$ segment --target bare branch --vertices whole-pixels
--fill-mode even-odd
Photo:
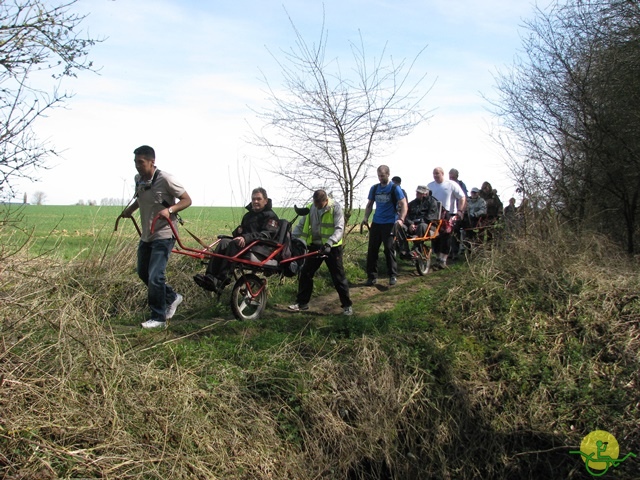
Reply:
[[[640,51],[637,40],[640,29],[640,13],[637,3],[623,0],[571,0],[554,3],[548,10],[538,10],[536,18],[526,24],[529,34],[523,41],[524,56],[515,63],[510,72],[500,75],[497,80],[501,99],[494,104],[495,111],[514,140],[502,143],[510,152],[512,173],[527,195],[545,199],[545,203],[569,220],[578,228],[585,226],[595,227],[620,238],[625,237],[629,252],[633,252],[640,204],[640,143],[637,132],[640,127]],[[626,223],[625,233],[611,228],[611,211],[617,211]]]
[[[343,202],[346,218],[350,217],[354,204],[354,193],[364,182],[375,158],[382,156],[386,146],[398,138],[410,134],[428,115],[421,106],[429,88],[421,93],[426,73],[414,81],[414,70],[424,48],[409,62],[402,60],[397,64],[387,55],[385,47],[378,58],[370,59],[367,55],[361,34],[359,44],[350,44],[352,56],[350,66],[345,74],[337,58],[328,59],[326,55],[328,39],[323,20],[318,44],[308,44],[289,16],[289,20],[296,37],[295,46],[278,56],[270,52],[282,72],[282,87],[277,91],[263,74],[263,79],[270,104],[268,108],[255,112],[265,126],[259,131],[253,131],[252,143],[266,149],[273,159],[271,164],[272,170],[288,180],[292,194],[305,194],[319,187],[339,191]]]
[[[79,70],[93,70],[92,63],[87,60],[89,48],[100,40],[83,37],[77,30],[85,17],[72,12],[71,8],[78,0],[69,0],[54,6],[39,0],[13,0],[0,3],[0,199],[12,198],[15,194],[12,188],[13,179],[22,177],[31,178],[38,168],[46,168],[46,159],[57,153],[37,138],[33,130],[35,121],[52,108],[62,105],[69,98],[68,94],[59,92],[60,81],[65,77],[75,77]],[[50,92],[44,92],[32,83],[32,77],[44,71],[49,71],[55,84]]]

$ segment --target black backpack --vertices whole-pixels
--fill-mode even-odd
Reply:
[[[281,219],[276,237],[277,244],[283,244],[283,249],[278,257],[278,261],[286,260],[290,258],[302,255],[306,252],[306,246],[301,240],[293,238],[291,234],[291,224],[286,220]],[[292,261],[281,265],[281,270],[284,276],[291,277],[296,276],[305,260],[301,260],[299,261]]]
[[[285,264],[282,269],[284,276],[288,277],[292,277],[297,275],[300,271],[304,265],[305,259],[299,259]],[[300,239],[291,237],[290,242],[290,251],[291,255],[288,258],[301,256],[307,253],[307,248],[304,242]]]

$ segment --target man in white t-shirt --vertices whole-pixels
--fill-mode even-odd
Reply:
[[[442,218],[448,221],[455,221],[455,219],[462,220],[466,206],[466,197],[463,190],[456,182],[449,180],[445,180],[444,171],[441,167],[436,167],[433,172],[434,181],[427,184],[432,196],[441,203],[445,211]],[[434,269],[445,268],[450,248],[450,238],[451,234],[446,232],[442,227],[438,236],[432,242],[432,247],[438,261],[433,266]]]

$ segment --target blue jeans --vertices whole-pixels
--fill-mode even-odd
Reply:
[[[151,318],[160,321],[165,321],[166,310],[168,305],[171,305],[177,296],[176,292],[166,283],[166,277],[165,272],[169,256],[175,243],[175,239],[171,239],[157,240],[150,242],[139,241],[138,250],[137,272],[139,277],[148,287],[148,302],[151,312]]]

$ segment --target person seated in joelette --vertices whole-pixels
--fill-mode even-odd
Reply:
[[[272,209],[272,202],[264,188],[258,187],[252,191],[251,203],[245,207],[248,211],[243,217],[241,224],[232,232],[232,238],[222,238],[216,247],[215,253],[230,257],[235,255],[252,242],[259,239],[274,240],[279,227],[279,218]],[[205,274],[198,274],[193,277],[196,284],[209,291],[219,292],[229,281],[229,272],[231,264],[227,259],[219,257],[212,257],[209,261]]]
[[[473,230],[478,224],[480,218],[487,215],[487,208],[485,200],[478,195],[480,191],[477,187],[471,188],[470,197],[467,202],[467,214],[462,226],[467,231],[466,235],[469,240],[475,238],[475,233]]]
[[[421,185],[416,188],[416,198],[408,203],[408,212],[403,227],[408,236],[421,237],[425,237],[429,222],[437,220],[439,215],[439,209],[438,202],[431,196],[428,187]],[[401,256],[409,256],[408,242],[405,241],[400,252]],[[414,249],[419,246],[421,242],[413,242]]]

